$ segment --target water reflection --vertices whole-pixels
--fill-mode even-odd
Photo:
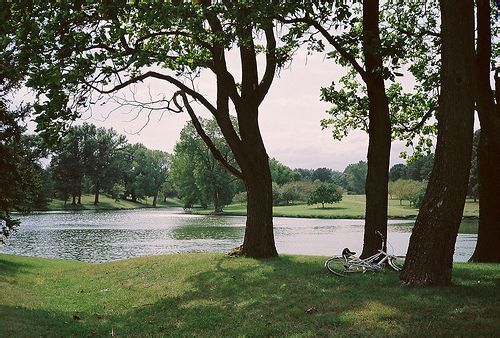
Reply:
[[[244,235],[245,217],[232,217],[202,216],[185,214],[182,209],[170,208],[121,211],[88,211],[57,213],[44,213],[21,216],[22,226],[9,239],[8,244],[0,248],[0,252],[33,256],[63,258],[94,262],[98,262],[149,255],[186,252],[224,252],[240,244]],[[319,219],[275,218],[275,235],[277,248],[280,253],[315,255],[329,255],[338,254],[345,247],[358,252],[362,249],[363,228],[364,220],[335,220]],[[413,222],[390,220],[388,239],[391,252],[400,255],[405,255]],[[461,233],[458,237],[454,259],[458,261],[466,261],[473,252],[477,236],[477,222],[467,221],[461,227]]]

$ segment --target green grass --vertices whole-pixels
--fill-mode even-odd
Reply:
[[[45,210],[49,211],[66,210],[119,210],[152,207],[152,198],[145,200],[139,200],[137,203],[129,200],[116,200],[104,194],[100,194],[99,199],[99,204],[94,206],[94,195],[90,194],[83,194],[80,205],[72,205],[70,200],[68,200],[65,206],[63,200],[55,199],[51,200],[48,206]],[[157,207],[170,206],[181,206],[180,200],[168,198],[166,202],[158,200]]]
[[[350,219],[355,218],[360,219],[364,218],[365,212],[365,204],[366,200],[365,195],[344,195],[341,202],[333,204],[326,204],[324,209],[319,205],[296,204],[280,206],[273,206],[273,216],[315,218],[345,218]],[[418,209],[411,207],[407,201],[403,201],[401,206],[399,200],[389,200],[389,205],[388,212],[389,218],[415,218],[418,213]],[[224,208],[224,214],[231,215],[246,215],[246,204],[232,204]],[[479,211],[479,203],[468,200],[465,206],[464,213],[464,217],[478,217]],[[193,213],[206,214],[210,214],[212,210],[193,209]]]
[[[448,288],[409,288],[400,285],[397,273],[389,271],[373,274],[363,274],[340,278],[329,274],[323,267],[324,257],[286,256],[270,260],[225,257],[221,254],[179,254],[141,258],[98,264],[5,255],[0,255],[0,336],[75,336],[104,335],[135,336],[158,335],[191,336],[290,336],[357,336],[497,336],[500,331],[500,265],[456,264],[453,277],[456,285]]]

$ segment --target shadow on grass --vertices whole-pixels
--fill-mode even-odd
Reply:
[[[323,207],[320,206],[313,209],[322,210],[346,210],[350,208],[344,207],[327,206]]]
[[[449,288],[408,288],[400,286],[397,273],[390,271],[374,274],[363,274],[340,278],[327,273],[321,265],[322,259],[308,259],[304,261],[295,257],[283,256],[279,258],[264,261],[246,260],[241,264],[234,258],[222,257],[185,280],[189,288],[175,297],[163,295],[161,289],[153,300],[145,296],[136,303],[129,303],[123,311],[109,310],[96,299],[93,307],[81,312],[65,313],[55,311],[33,310],[20,307],[0,307],[0,319],[7,313],[9,318],[20,319],[37,335],[108,335],[112,333],[119,335],[202,335],[219,336],[250,335],[254,336],[287,335],[392,335],[456,335],[467,336],[471,335],[492,336],[498,333],[499,293],[498,277],[490,275],[492,270],[485,269],[485,273],[480,276],[482,284],[477,284],[477,274],[465,267],[456,274],[457,286]],[[7,327],[6,334],[24,333],[30,336],[30,331],[20,331],[20,324],[4,322],[1,327]]]
[[[9,260],[5,260],[0,258],[0,281],[5,281],[6,277],[11,277],[24,271],[29,269],[33,266],[31,265],[26,263],[14,262]],[[1,295],[1,290],[0,293]]]

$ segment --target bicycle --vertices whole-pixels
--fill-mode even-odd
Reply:
[[[378,271],[386,267],[387,263],[394,271],[402,271],[404,256],[397,256],[389,254],[383,250],[385,245],[385,240],[381,233],[377,231],[377,233],[382,237],[382,246],[376,254],[364,259],[354,256],[356,252],[351,252],[348,248],[344,248],[341,256],[334,256],[325,261],[325,266],[329,271],[338,276],[344,277],[348,273],[360,272],[364,273],[368,271]]]

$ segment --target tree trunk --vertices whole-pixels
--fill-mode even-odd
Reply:
[[[441,10],[442,57],[441,80],[441,90],[438,120],[438,136],[434,164],[426,193],[411,236],[405,263],[400,279],[406,284],[417,285],[447,285],[451,283],[451,277],[454,249],[459,226],[462,218],[470,170],[473,134],[473,112],[474,106],[473,89],[474,46],[473,1],[452,1],[444,0],[440,2]]]
[[[471,261],[478,262],[500,262],[500,200],[497,195],[500,190],[500,152],[499,131],[497,127],[500,123],[500,105],[495,100],[490,83],[491,35],[491,25],[490,21],[491,9],[489,0],[477,0],[477,25],[476,72],[476,104],[481,125],[481,129],[478,153],[479,199],[479,224],[477,244]],[[494,80],[499,81],[498,76]]]
[[[242,254],[246,256],[258,258],[264,258],[273,257],[278,255],[275,245],[273,230],[272,205],[272,180],[266,156],[257,163],[254,163],[252,170],[244,170],[245,180],[245,184],[248,198],[247,209],[247,217],[245,233],[242,249]],[[252,157],[262,157],[258,149],[252,150],[248,150],[253,152]]]
[[[100,187],[99,189],[99,184],[96,184],[95,189],[95,194],[94,205],[97,205],[99,202],[99,193]]]
[[[76,196],[74,195],[72,195],[72,205],[76,205]]]
[[[388,178],[391,141],[391,132],[388,101],[385,90],[382,68],[381,46],[379,32],[379,1],[363,1],[363,52],[365,57],[366,75],[366,82],[369,100],[369,126],[368,167],[365,189],[366,195],[366,208],[364,238],[362,257],[367,257],[373,255],[381,248],[382,240],[377,232],[381,233],[386,239],[387,235]]]
[[[248,111],[238,112],[240,130],[245,157],[235,157],[239,164],[245,177],[244,181],[246,188],[248,197],[247,212],[247,218],[244,241],[242,247],[242,254],[246,256],[257,258],[265,258],[274,257],[278,255],[275,245],[273,230],[273,223],[272,208],[273,204],[272,191],[272,179],[269,164],[269,159],[260,132],[258,124],[258,108],[254,106],[252,112],[251,103],[245,106]]]
[[[479,224],[477,244],[473,255],[470,261],[479,262],[500,262],[500,198],[497,197],[500,190],[500,151],[485,131],[481,130],[480,140],[478,152],[479,186]]]
[[[217,213],[222,211],[220,205],[219,199],[218,188],[215,188],[213,193],[213,197],[214,211]]]
[[[155,193],[153,197],[153,207],[155,207],[156,209],[157,205],[157,201],[158,193]]]
[[[79,193],[78,198],[77,204],[78,203],[80,206],[81,204],[81,193]]]

